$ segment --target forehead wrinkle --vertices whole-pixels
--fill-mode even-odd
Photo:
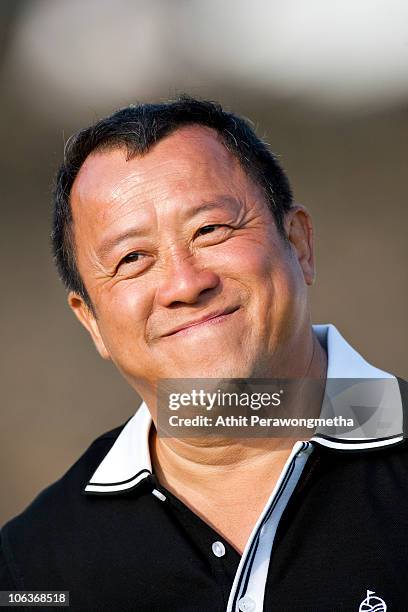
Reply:
[[[239,161],[225,146],[217,137],[217,133],[197,126],[191,127],[178,130],[157,143],[152,149],[144,155],[131,158],[128,163],[135,160],[137,165],[135,171],[138,175],[138,182],[145,180],[154,180],[156,173],[161,177],[166,176],[177,181],[189,176],[192,172],[201,179],[205,174],[209,174],[212,180],[225,174],[234,173],[242,167]],[[197,147],[202,140],[199,152],[200,154],[197,158]]]
[[[191,191],[185,188],[193,173],[197,181],[204,179],[204,186],[208,185],[210,190],[221,183],[228,186],[227,191],[236,191],[245,175],[240,163],[211,130],[205,130],[200,127],[191,127],[181,129],[159,142],[147,154],[127,160],[124,152],[120,150],[92,153],[85,161],[72,188],[77,194],[80,205],[93,202],[99,207],[98,213],[104,220],[114,207],[119,213],[134,198],[133,210],[160,200],[164,202],[170,188],[171,196],[182,194],[186,200],[190,199]],[[205,146],[200,147],[200,154],[197,159],[197,143],[201,140]],[[215,158],[223,163],[214,163]],[[195,155],[189,155],[192,148]],[[109,179],[114,184],[109,187]],[[135,164],[133,168],[128,166]]]
[[[102,203],[109,206],[110,211],[112,211],[112,207],[120,212],[121,208],[126,206],[130,203],[132,203],[133,210],[155,202],[167,199],[169,189],[177,191],[185,189],[185,178],[179,164],[174,169],[174,160],[166,160],[165,162],[158,164],[154,168],[144,169],[139,168],[117,181],[115,185],[109,189],[110,193],[101,198]],[[169,179],[168,183],[162,181],[167,175]],[[160,180],[155,179],[157,174]],[[108,211],[105,205],[106,214]]]
[[[206,173],[210,174],[212,180],[229,171],[235,173],[241,165],[234,155],[225,146],[216,131],[202,126],[185,126],[161,140],[149,151],[143,156],[137,155],[128,159],[125,150],[120,148],[109,151],[96,151],[90,154],[82,166],[74,183],[73,190],[75,187],[81,200],[98,199],[105,201],[114,201],[129,189],[122,189],[122,185],[126,185],[130,180],[133,184],[133,188],[139,184],[143,184],[146,190],[146,183],[154,180],[157,173],[162,178],[167,175],[170,179],[181,180],[192,171],[199,177]],[[111,193],[107,196],[103,191],[106,187],[106,180],[111,178],[115,184],[111,189]],[[200,155],[197,160],[197,145],[201,140],[204,144],[200,148]],[[219,163],[214,164],[214,158],[218,159]],[[191,156],[191,148],[195,154]]]

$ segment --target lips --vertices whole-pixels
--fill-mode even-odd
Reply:
[[[217,310],[190,321],[182,323],[182,324],[172,329],[168,332],[162,335],[165,336],[170,336],[175,334],[181,331],[195,326],[200,324],[225,315],[231,314],[237,310],[238,310],[239,306],[235,306],[233,307],[229,307],[222,310]]]

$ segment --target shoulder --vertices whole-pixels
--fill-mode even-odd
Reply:
[[[114,443],[126,422],[121,425],[103,434],[93,441],[88,448],[61,478],[43,490],[38,495],[23,512],[6,523],[1,530],[0,565],[0,581],[4,582],[6,590],[9,584],[14,583],[16,587],[23,589],[24,585],[19,575],[18,564],[15,559],[29,556],[31,550],[45,550],[65,538],[69,538],[69,534],[78,527],[79,519],[88,500],[81,493],[85,485],[97,467]]]

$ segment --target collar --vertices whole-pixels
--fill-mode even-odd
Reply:
[[[355,380],[374,380],[387,385],[376,388],[374,395],[370,394],[370,402],[375,404],[375,417],[382,425],[384,420],[380,418],[386,411],[388,418],[391,405],[393,410],[392,418],[386,419],[388,428],[373,436],[364,435],[364,425],[361,426],[361,436],[348,437],[344,434],[327,435],[318,428],[311,440],[320,445],[343,451],[368,450],[400,443],[403,439],[403,408],[400,390],[396,377],[367,363],[360,354],[351,347],[332,324],[313,325],[313,329],[320,342],[327,349],[328,359],[327,381],[340,379],[343,383],[340,392],[337,386],[335,392],[326,384],[326,391],[321,416],[329,417],[337,414],[345,392],[355,388]],[[85,487],[84,494],[113,494],[133,489],[142,481],[152,473],[152,468],[149,449],[149,435],[152,419],[147,405],[143,401],[136,413],[125,425],[110,450],[99,465]],[[359,409],[364,408],[359,400],[354,407]],[[372,412],[368,420],[372,422]],[[347,378],[349,383],[343,384]]]

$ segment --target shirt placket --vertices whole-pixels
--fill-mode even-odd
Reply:
[[[240,561],[231,590],[227,607],[227,612],[259,612],[263,610],[263,606],[266,583],[273,545],[280,519],[299,480],[308,459],[313,449],[313,445],[309,442],[296,442],[271,495],[268,500],[249,538]]]
[[[165,499],[165,505],[182,528],[184,533],[209,569],[218,586],[221,597],[213,599],[212,610],[225,610],[234,577],[236,572],[240,557],[239,553],[227,542],[208,524],[190,509],[179,499],[171,493],[157,481],[156,476],[149,477],[153,488],[152,493],[159,499]]]

